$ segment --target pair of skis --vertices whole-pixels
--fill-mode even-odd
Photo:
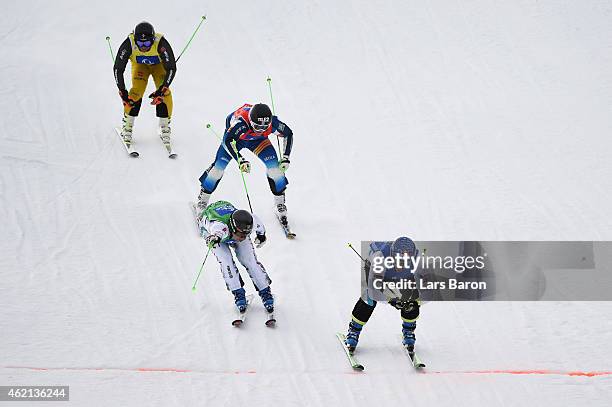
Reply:
[[[345,343],[346,337],[343,333],[338,332],[336,335],[352,368],[357,371],[362,371],[366,368],[356,359],[352,352],[350,352]],[[414,351],[411,351],[406,347],[402,345],[404,349],[410,360],[413,367],[418,370],[424,368],[425,365],[416,354]]]
[[[239,327],[245,322],[247,314],[250,310],[253,297],[253,293],[247,296],[247,306],[245,310],[241,312],[236,308],[235,310],[236,314],[231,324],[235,327]],[[194,217],[197,230],[200,237],[204,237],[205,233],[205,230],[198,218],[199,213],[198,212],[197,206],[194,202],[190,202],[190,206]],[[276,323],[274,312],[266,312],[266,318],[265,325],[268,327],[274,327]]]
[[[135,148],[133,142],[126,142],[126,141],[121,134],[121,129],[114,127],[115,130],[126,150],[129,156],[134,157],[139,157],[139,152]],[[178,155],[174,152],[170,141],[162,141],[162,145],[163,144],[168,154],[168,158],[175,159]]]
[[[236,308],[235,310],[236,314],[231,324],[235,327],[240,327],[245,321],[248,313],[251,307],[253,297],[253,293],[247,296],[247,306],[245,310],[241,312]],[[275,320],[274,312],[266,312],[266,318],[265,325],[268,327],[275,327],[276,323],[276,318]]]

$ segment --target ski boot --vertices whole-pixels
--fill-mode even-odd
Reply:
[[[274,195],[275,207],[275,211],[276,215],[280,223],[285,227],[289,226],[288,225],[287,212],[287,208],[285,204],[285,195],[284,194],[280,195]]]
[[[348,332],[346,336],[345,344],[349,352],[352,354],[355,350],[358,343],[359,337],[363,327],[363,325],[356,322],[353,319],[349,324],[349,328]]]
[[[173,150],[171,143],[171,137],[170,118],[159,118],[159,127],[160,125],[159,135],[162,142],[168,153],[168,157],[172,159],[176,158],[177,154]]]
[[[414,352],[414,347],[416,339],[414,332],[416,328],[416,322],[410,322],[404,321],[402,325],[402,329],[403,339],[402,343],[410,353]]]
[[[231,292],[234,296],[235,305],[237,306],[238,310],[240,313],[244,313],[246,310],[248,305],[247,303],[246,294],[244,288],[240,288],[233,291]]]
[[[171,139],[171,137],[170,118],[159,118],[160,134],[160,138],[162,142],[166,147],[170,145]]]
[[[132,142],[132,135],[133,125],[135,120],[135,116],[132,116],[125,114],[123,120],[122,128],[121,132],[121,136],[124,141],[124,142],[128,147],[129,148]]]
[[[202,187],[201,189],[198,197],[198,201],[196,205],[196,211],[198,215],[198,222],[202,222],[201,221],[204,215],[204,211],[208,205],[208,204],[211,194],[206,192]]]
[[[266,287],[266,288],[259,291],[259,295],[261,298],[263,304],[267,312],[270,313],[274,312],[274,299],[270,289],[270,286]]]

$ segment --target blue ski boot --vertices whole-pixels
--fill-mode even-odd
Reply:
[[[345,344],[351,355],[355,350],[358,343],[359,337],[363,327],[363,325],[356,322],[353,319],[349,324],[349,328],[348,332],[346,336]]]
[[[409,352],[413,352],[416,339],[414,332],[416,328],[416,322],[410,322],[404,321],[402,325],[402,329],[403,339],[402,344],[406,347]]]
[[[266,287],[266,288],[259,291],[259,295],[265,308],[268,313],[272,313],[274,310],[274,299],[270,289],[270,286]]]
[[[235,305],[236,305],[240,313],[242,313],[246,311],[247,307],[247,302],[244,288],[240,288],[233,291],[232,292],[234,296],[235,301]]]

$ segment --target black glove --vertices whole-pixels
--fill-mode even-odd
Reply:
[[[163,102],[163,97],[167,95],[169,90],[169,88],[165,86],[162,85],[162,86],[148,96],[152,99],[151,104],[152,105],[157,105]]]
[[[388,303],[395,308],[399,310],[410,311],[414,309],[414,308],[418,306],[418,302],[415,300],[403,300],[396,298],[392,298],[394,299],[390,299]]]
[[[206,245],[207,243],[208,248],[213,249],[219,246],[221,239],[220,237],[214,234],[209,234],[205,239]]]
[[[120,89],[119,92],[119,94],[123,102],[124,106],[129,107],[133,107],[133,106],[135,102],[131,99],[129,97],[129,92],[125,89]]]
[[[255,239],[254,241],[256,248],[260,248],[264,245],[267,240],[266,235],[264,234],[257,234]]]

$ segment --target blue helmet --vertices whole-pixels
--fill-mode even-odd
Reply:
[[[400,254],[407,253],[411,257],[417,257],[418,251],[415,244],[410,238],[406,237],[399,237],[392,243],[391,248],[391,256],[395,256],[396,254]]]

